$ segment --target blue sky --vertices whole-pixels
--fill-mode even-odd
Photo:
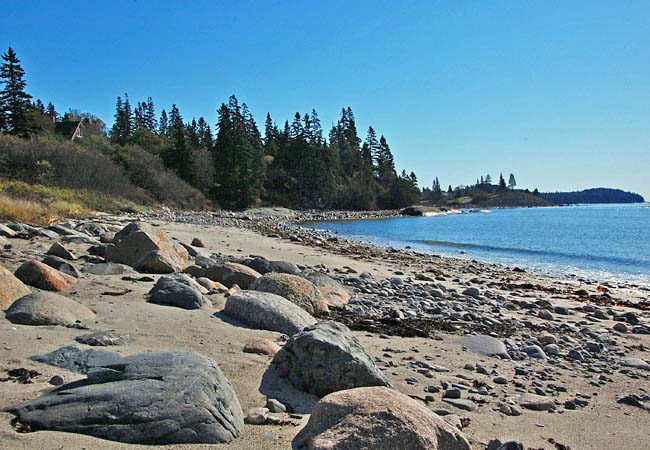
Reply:
[[[317,109],[325,127],[336,121],[341,107],[352,107],[363,135],[369,124],[388,138],[399,169],[415,170],[422,185],[429,185],[436,175],[443,185],[470,183],[482,174],[515,173],[520,186],[548,190],[570,190],[598,186],[619,187],[650,196],[650,4],[646,1],[356,1],[176,1],[86,1],[4,1],[0,18],[0,51],[13,46],[27,71],[28,92],[63,109],[73,108],[94,113],[110,123],[116,96],[128,91],[133,102],[152,96],[158,109],[177,103],[185,119],[202,115],[214,125],[218,105],[234,93],[247,104],[260,124],[268,110],[279,124],[296,113]]]

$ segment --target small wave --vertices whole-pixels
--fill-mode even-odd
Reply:
[[[599,263],[615,263],[627,265],[640,266],[644,262],[635,259],[622,257],[589,255],[565,252],[559,252],[544,250],[530,249],[511,247],[504,247],[467,243],[430,240],[420,240],[415,242],[427,244],[431,246],[461,249],[471,249],[488,252],[504,253],[544,257],[551,258],[560,258],[570,260],[581,260]]]

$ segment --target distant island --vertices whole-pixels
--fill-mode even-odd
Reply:
[[[586,189],[581,191],[567,192],[543,193],[540,194],[541,197],[557,205],[568,204],[595,204],[618,203],[643,203],[645,200],[641,195],[617,189],[605,188],[598,188]]]

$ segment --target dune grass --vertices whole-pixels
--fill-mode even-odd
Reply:
[[[66,217],[86,217],[92,215],[93,211],[114,212],[136,211],[143,210],[144,207],[124,198],[112,196],[89,190],[71,189],[25,183],[20,181],[12,181],[0,180],[0,221],[24,222],[35,225],[47,225]]]

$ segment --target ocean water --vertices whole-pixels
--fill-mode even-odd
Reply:
[[[627,281],[650,287],[650,204],[616,204],[537,208],[499,209],[441,216],[309,223],[306,227],[328,230],[341,236],[396,247],[407,247],[436,254],[473,259],[535,269],[553,275],[573,274],[603,282]]]

